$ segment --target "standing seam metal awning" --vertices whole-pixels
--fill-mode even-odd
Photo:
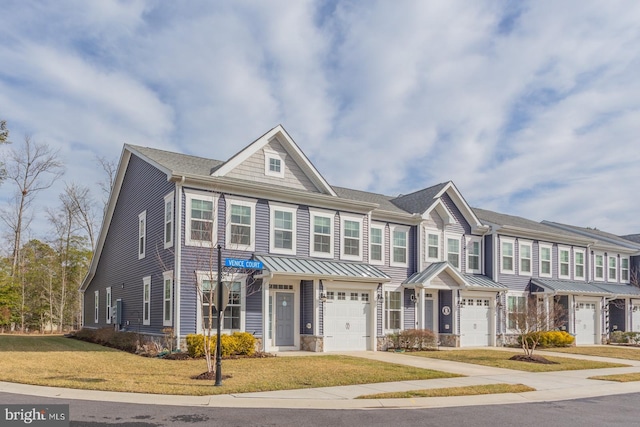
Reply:
[[[266,255],[255,255],[254,258],[263,263],[266,270],[274,274],[303,276],[307,277],[381,282],[389,282],[391,279],[388,275],[375,267],[365,263],[348,262],[329,260],[323,260],[304,258],[297,258]]]
[[[536,286],[544,292],[558,292],[572,294],[587,294],[595,296],[606,296],[612,293],[591,283],[571,281],[544,279],[535,278],[530,280],[531,285]],[[535,293],[540,292],[539,290],[531,290]]]
[[[403,285],[422,285],[429,281],[444,271],[449,270],[452,274],[457,276],[465,285],[468,289],[487,290],[508,290],[507,286],[497,282],[484,275],[460,273],[455,267],[447,261],[431,264],[423,270],[415,273],[403,282]]]

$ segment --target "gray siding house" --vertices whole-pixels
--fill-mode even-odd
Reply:
[[[264,351],[308,350],[312,351],[373,350],[384,348],[387,334],[403,329],[429,329],[437,333],[443,346],[501,346],[508,337],[510,312],[525,294],[538,294],[542,300],[559,299],[573,313],[565,327],[583,342],[596,342],[611,329],[611,317],[618,329],[631,328],[633,305],[640,296],[629,283],[630,267],[640,247],[631,242],[625,246],[561,227],[471,208],[451,181],[395,197],[329,185],[281,125],[276,126],[225,162],[125,144],[92,264],[80,290],[83,294],[83,327],[92,328],[110,327],[161,337],[170,327],[181,344],[187,334],[200,333],[217,319],[210,319],[208,290],[217,287],[217,246],[222,247],[222,259],[256,260],[264,266],[261,270],[224,267],[220,279],[230,292],[221,327],[224,333],[243,331],[254,334]],[[609,309],[613,300],[615,308],[623,305],[624,315]],[[585,314],[593,309],[593,327]]]

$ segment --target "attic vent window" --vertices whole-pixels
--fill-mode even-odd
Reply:
[[[281,178],[284,178],[284,165],[283,156],[279,153],[274,151],[268,150],[264,150],[265,160],[265,175],[270,176]]]

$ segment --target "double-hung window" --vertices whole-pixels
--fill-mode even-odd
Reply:
[[[174,212],[173,206],[174,202],[174,193],[172,192],[164,197],[164,248],[168,248],[173,246],[173,234]]]
[[[622,257],[620,260],[620,278],[621,282],[623,282],[627,283],[630,281],[629,268],[629,263],[630,261],[628,257]]]
[[[146,248],[146,210],[139,214],[139,228],[138,251],[138,258],[141,259],[145,258]]]
[[[112,313],[112,288],[107,286],[106,291],[106,323],[109,324],[111,323]]]
[[[271,226],[270,251],[276,253],[290,254],[295,255],[296,251],[296,219],[297,207],[293,206],[277,204],[270,202],[271,220]]]
[[[558,256],[559,268],[558,275],[559,273],[559,278],[564,279],[570,279],[570,249],[565,247],[558,247]]]
[[[402,300],[402,292],[398,291],[386,291],[385,296],[385,329],[389,331],[394,330],[398,330],[401,328]]]
[[[335,216],[335,212],[324,211],[311,208],[309,209],[310,221],[310,233],[311,237],[310,248],[310,256],[329,258],[333,258],[334,251],[333,242],[333,225]]]
[[[510,330],[517,330],[525,326],[523,323],[526,322],[525,309],[526,311],[526,296],[507,296],[507,328]]]
[[[613,256],[608,256],[608,281],[614,281],[614,283],[617,279],[617,258],[614,254]]]
[[[362,226],[363,220],[361,216],[354,216],[346,214],[341,214],[342,225],[341,230],[341,238],[342,242],[341,249],[341,257],[344,259],[362,261]]]
[[[257,200],[225,196],[227,218],[226,237],[226,247],[230,249],[253,251],[255,250],[255,238],[254,215]]]
[[[605,255],[596,253],[595,255],[594,253],[594,279],[599,281],[603,281],[604,279],[604,256]]]
[[[408,262],[408,237],[409,227],[395,225],[390,228],[391,232],[392,250],[391,261],[391,265],[400,266],[406,266]]]
[[[481,240],[474,238],[467,238],[467,245],[466,249],[467,253],[467,264],[466,268],[468,273],[481,273]]]
[[[243,329],[243,290],[244,278],[235,277],[236,280],[226,280],[222,282],[222,286],[225,286],[228,291],[228,297],[226,306],[222,314],[222,323],[221,328],[226,331],[238,331]],[[217,276],[206,274],[199,274],[199,284],[201,291],[201,321],[202,329],[212,328],[216,330],[217,324],[218,313],[215,305],[215,300],[217,296]]]
[[[440,245],[440,233],[431,232],[427,231],[427,252],[426,250],[427,256],[427,261],[439,261],[440,259],[439,249]]]
[[[384,264],[384,225],[380,224],[372,224],[370,231],[370,254],[369,252],[370,263],[375,264]]]
[[[532,243],[525,241],[519,241],[519,275],[532,275]]]
[[[552,277],[552,246],[547,244],[539,244],[540,269],[540,277]]]
[[[514,240],[500,238],[501,244],[501,273],[513,274],[515,270],[514,267]]]
[[[172,326],[172,319],[173,297],[173,271],[168,271],[163,273],[163,326]]]
[[[585,280],[585,250],[574,249],[574,277],[576,280],[580,279]]]
[[[151,295],[151,276],[143,277],[143,325],[150,325]]]
[[[186,208],[187,216],[186,225],[185,244],[193,246],[212,246],[217,239],[216,226],[216,207],[218,199],[216,195],[185,190],[186,200]]]
[[[460,269],[460,237],[447,237],[447,259],[455,268]]]

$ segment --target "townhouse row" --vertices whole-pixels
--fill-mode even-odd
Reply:
[[[578,344],[600,343],[613,330],[640,330],[640,289],[634,285],[640,265],[640,244],[600,231],[547,222],[543,223],[470,207],[452,182],[439,184],[410,194],[393,197],[329,185],[281,125],[275,127],[225,162],[125,144],[93,262],[82,286],[84,328],[109,327],[160,336],[170,327],[181,343],[187,334],[201,332],[208,326],[216,326],[217,316],[208,291],[218,286],[218,246],[222,260],[252,260],[257,268],[222,267],[220,280],[229,291],[221,327],[224,332],[246,331],[255,335],[264,351],[302,350],[321,351],[384,349],[387,334],[403,329],[429,329],[437,333],[443,346],[498,346],[510,342],[518,332],[515,320],[532,298],[543,306],[560,303],[568,314],[560,327],[575,335]]]

